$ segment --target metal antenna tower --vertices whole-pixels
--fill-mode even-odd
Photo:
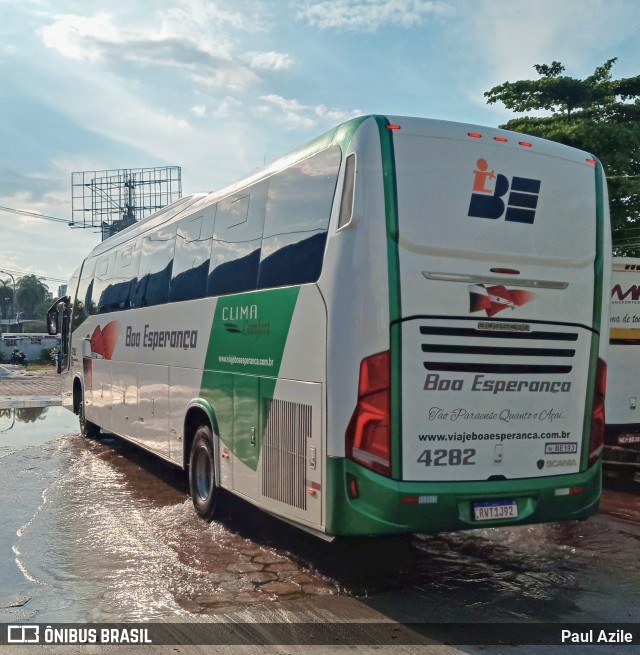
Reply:
[[[72,200],[72,227],[100,229],[103,240],[160,209],[182,198],[181,170],[179,166],[73,172],[71,178]]]

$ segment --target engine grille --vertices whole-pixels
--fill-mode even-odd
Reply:
[[[312,407],[309,405],[276,399],[264,398],[263,416],[268,416],[262,451],[262,495],[302,510],[306,510],[307,497],[306,490],[306,476],[307,442],[311,435],[312,423]]]

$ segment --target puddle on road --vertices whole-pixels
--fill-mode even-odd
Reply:
[[[604,476],[604,484],[607,491],[603,496],[600,507],[600,511],[625,521],[640,524],[640,470],[621,466],[611,467],[605,465]]]
[[[78,432],[78,419],[72,412],[59,406],[48,406],[44,407],[16,407],[0,409],[0,457],[14,451],[28,447],[41,445],[61,435]]]
[[[77,434],[77,417],[61,407],[51,407],[27,422],[10,415],[1,417],[0,438],[0,495],[9,501],[3,509],[3,524],[14,532],[0,531],[0,577],[14,585],[7,601],[0,590],[0,615],[4,620],[77,621],[186,620],[195,614],[214,614],[329,594],[350,594],[366,600],[399,591],[417,609],[413,620],[450,620],[454,607],[466,609],[469,620],[485,618],[488,613],[503,620],[527,619],[558,620],[579,611],[574,599],[585,590],[585,577],[595,578],[604,553],[623,579],[622,588],[638,607],[639,574],[628,560],[629,547],[637,549],[637,538],[621,535],[594,522],[560,524],[375,540],[365,539],[325,543],[259,511],[244,502],[225,497],[220,520],[207,525],[195,516],[182,472],[108,433],[97,440],[85,440]],[[24,598],[30,600],[17,608],[1,609]],[[9,445],[3,440],[15,430]],[[380,607],[393,617],[393,609]]]

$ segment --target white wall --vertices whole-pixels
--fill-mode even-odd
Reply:
[[[43,348],[60,348],[60,337],[46,334],[3,334],[0,339],[0,351],[4,354],[6,363],[16,347],[27,355],[27,360],[32,361],[39,359]]]

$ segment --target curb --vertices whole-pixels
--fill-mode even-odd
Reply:
[[[59,395],[53,396],[39,396],[35,395],[33,396],[17,398],[9,396],[4,397],[0,396],[0,409],[18,408],[27,407],[62,406],[62,399]]]

